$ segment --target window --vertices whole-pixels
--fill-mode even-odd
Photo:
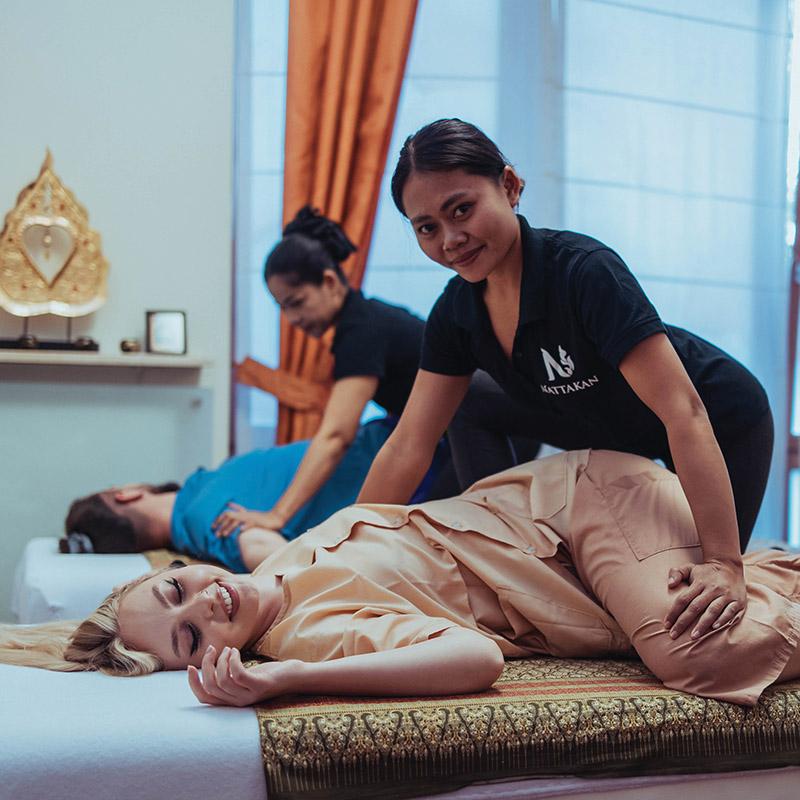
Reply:
[[[699,3],[684,0],[421,0],[380,200],[364,291],[426,314],[450,275],[420,253],[410,228],[393,207],[387,184],[403,139],[431,119],[455,115],[479,125],[496,141],[527,181],[520,209],[535,226],[578,230],[605,241],[622,255],[666,321],[685,327],[721,346],[753,371],[768,390],[776,422],[776,466],[754,538],[774,538],[781,529],[785,402],[787,274],[785,171],[790,3],[786,0]],[[237,359],[249,354],[273,366],[278,362],[278,316],[260,278],[264,255],[280,235],[283,125],[288,0],[239,0],[240,55],[237,126]],[[276,422],[275,402],[263,393],[239,387],[236,405],[237,450],[270,442]]]

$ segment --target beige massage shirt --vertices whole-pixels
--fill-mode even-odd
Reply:
[[[288,545],[257,568],[256,572],[281,575],[285,602],[272,626],[254,648],[268,658],[319,661],[395,648],[421,642],[455,625],[479,631],[496,641],[506,657],[533,655],[582,656],[631,652],[629,638],[581,584],[561,544],[569,525],[577,476],[587,463],[590,451],[575,451],[532,462],[480,481],[459,497],[411,506],[365,505],[348,507]]]

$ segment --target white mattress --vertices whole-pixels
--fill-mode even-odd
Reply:
[[[84,618],[93,611],[115,586],[145,573],[150,567],[146,557],[140,554],[101,555],[97,554],[63,554],[58,551],[58,538],[35,538],[29,541],[16,568],[12,590],[11,607],[15,620],[20,623],[31,623]]]
[[[93,673],[68,674],[0,665],[0,800],[44,798],[51,800],[151,800],[158,797],[167,800],[265,800],[266,788],[261,759],[256,715],[249,709],[201,707],[190,692],[184,672],[161,673],[140,678],[113,678]],[[481,784],[434,797],[443,800],[508,800],[590,798],[594,800],[674,800],[679,796],[701,797],[707,800],[780,800],[800,796],[800,768],[712,775],[635,777],[584,780],[567,776]]]
[[[43,798],[50,800],[154,800],[197,800],[227,798],[262,800],[266,795],[256,716],[252,710],[201,706],[190,691],[185,672],[161,673],[140,678],[114,678],[95,673],[59,673],[0,664],[0,799]]]

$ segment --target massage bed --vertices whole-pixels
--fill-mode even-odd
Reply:
[[[50,800],[84,800],[88,798],[124,800],[207,800],[229,797],[244,800],[282,799],[439,797],[445,800],[520,800],[524,798],[584,798],[588,800],[639,798],[674,800],[676,793],[728,800],[783,800],[800,794],[800,767],[687,775],[645,775],[580,778],[568,776],[522,777],[512,776],[501,781],[479,781],[459,788],[446,773],[458,760],[455,750],[440,764],[439,777],[402,779],[403,759],[397,759],[398,776],[375,783],[361,781],[370,771],[360,775],[343,761],[339,763],[340,780],[329,785],[276,782],[263,761],[258,727],[306,719],[306,727],[328,735],[332,709],[339,716],[346,707],[361,714],[371,702],[385,705],[387,701],[316,700],[316,713],[310,698],[301,699],[300,706],[280,703],[270,712],[268,705],[257,715],[250,709],[200,707],[189,689],[184,673],[162,673],[139,678],[113,678],[91,673],[62,674],[0,664],[0,777],[0,799],[43,798]],[[415,704],[400,700],[390,702],[397,709],[406,711]],[[318,747],[318,764],[325,763],[325,747]],[[733,761],[720,757],[723,766],[731,768]],[[644,752],[639,770],[648,769]]]
[[[503,675],[491,692],[450,698],[282,698],[252,709],[201,707],[189,690],[185,673],[162,673],[140,678],[113,678],[91,673],[65,674],[0,665],[0,798],[173,798],[257,798],[309,800],[363,798],[439,797],[460,800],[520,800],[524,798],[667,798],[684,791],[707,798],[763,800],[800,796],[800,727],[800,682],[772,688],[754,710],[665,690],[638,661],[567,660],[544,658],[508,662]],[[114,585],[147,571],[151,562],[143,556],[60,555],[55,538],[31,541],[17,570],[14,609],[21,622],[73,618],[88,614]]]
[[[0,796],[4,799],[89,800],[152,800],[156,798],[265,798],[265,783],[261,760],[256,716],[248,709],[215,709],[199,706],[189,688],[184,673],[161,673],[139,678],[114,678],[94,673],[56,673],[35,669],[0,665]]]
[[[93,611],[115,586],[142,575],[150,569],[148,558],[142,554],[61,554],[59,550],[57,538],[40,537],[29,540],[15,570],[12,589],[11,608],[15,621],[21,623],[34,623],[83,618]]]

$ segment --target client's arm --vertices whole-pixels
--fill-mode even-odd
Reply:
[[[247,569],[252,572],[262,561],[287,544],[287,540],[277,531],[270,530],[254,527],[246,530],[239,535],[238,544],[242,559]]]
[[[357,434],[363,410],[374,394],[379,380],[372,376],[355,376],[341,379],[334,384],[319,430],[313,437],[292,481],[271,510],[263,512],[249,511],[240,507],[232,507],[220,514],[213,526],[216,536],[227,536],[239,529],[244,531],[254,526],[279,531],[320,489],[335,471]]]
[[[430,465],[438,442],[467,392],[471,376],[452,376],[419,370],[408,401],[397,426],[377,455],[360,491],[356,503],[407,503]]]
[[[489,689],[502,672],[504,660],[498,644],[481,634],[464,628],[452,627],[433,639],[392,650],[344,657],[339,659],[316,663],[295,660],[264,663],[248,669],[243,667],[238,650],[226,648],[219,655],[212,647],[205,653],[200,670],[192,666],[188,667],[190,687],[200,701],[208,704],[246,706],[277,696],[291,693],[389,696],[461,694]]]

